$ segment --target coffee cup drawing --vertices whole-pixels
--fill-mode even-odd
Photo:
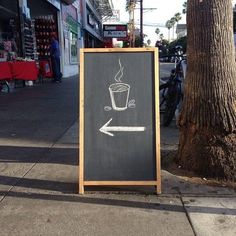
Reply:
[[[135,102],[134,98],[130,104],[129,98],[130,94],[130,85],[121,81],[121,79],[123,76],[124,65],[123,67],[119,58],[119,65],[120,69],[119,70],[115,76],[114,79],[116,83],[114,83],[109,86],[109,90],[111,102],[112,109],[116,111],[123,111],[127,109],[128,107],[133,108],[135,108]],[[107,111],[109,111],[110,110],[108,106],[107,105],[104,109]]]
[[[111,99],[112,108],[117,111],[122,111],[127,109],[128,105],[129,96],[130,90],[130,85],[123,83],[114,83],[109,86],[109,90]]]

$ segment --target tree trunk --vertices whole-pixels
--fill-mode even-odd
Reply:
[[[185,83],[183,108],[179,119],[180,133],[180,141],[177,159],[178,163],[185,169],[190,169],[209,177],[214,177],[231,181],[236,181],[236,74],[235,51],[233,40],[233,21],[232,17],[233,13],[231,0],[189,0],[187,6],[187,28],[188,32],[187,57],[188,68],[187,69],[187,78]]]

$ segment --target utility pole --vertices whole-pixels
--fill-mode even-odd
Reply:
[[[143,47],[143,0],[140,0],[140,46]]]

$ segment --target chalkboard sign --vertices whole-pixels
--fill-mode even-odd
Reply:
[[[80,153],[79,193],[84,194],[84,186],[95,186],[104,185],[111,186],[124,185],[157,186],[157,193],[161,193],[160,157],[159,99],[159,90],[158,51],[154,48],[133,48],[125,49],[117,48],[115,49],[81,49],[80,56]]]

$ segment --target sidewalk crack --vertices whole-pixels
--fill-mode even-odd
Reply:
[[[188,212],[185,205],[183,200],[182,195],[183,194],[179,193],[179,197],[181,201],[183,207],[187,218],[190,225],[192,229],[194,236],[197,236],[197,234],[194,228],[192,221]]]

